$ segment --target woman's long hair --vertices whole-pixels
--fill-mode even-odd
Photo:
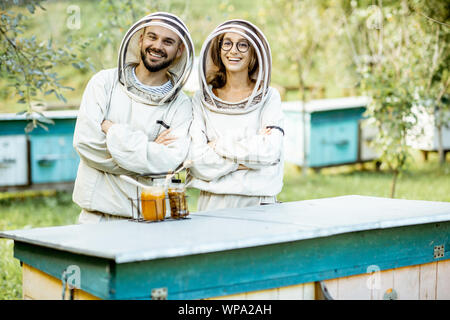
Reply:
[[[212,41],[211,48],[211,58],[214,64],[218,67],[218,71],[211,74],[207,79],[207,83],[212,85],[213,88],[222,88],[226,84],[227,80],[226,72],[226,68],[222,61],[221,56],[221,43],[225,35],[225,33],[217,37]],[[255,49],[250,45],[249,53],[251,58],[248,69],[248,75],[250,79],[253,74],[258,68],[258,60],[256,54]]]

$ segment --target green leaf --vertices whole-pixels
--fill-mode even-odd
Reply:
[[[72,66],[76,68],[77,69],[81,69],[81,66],[79,64],[74,62],[73,64],[72,62]]]
[[[46,131],[49,131],[47,126],[46,126],[42,123],[39,121],[38,120],[37,125],[41,127]]]
[[[67,103],[67,100],[66,99],[62,94],[55,92],[55,94],[57,98],[65,103]]]
[[[35,6],[32,4],[27,4],[26,7],[31,14],[34,14],[35,10]]]
[[[36,127],[34,123],[33,122],[29,122],[26,126],[24,130],[25,130],[26,133],[29,133]]]
[[[55,124],[53,120],[44,116],[42,113],[41,116],[38,120],[40,122],[53,125]]]

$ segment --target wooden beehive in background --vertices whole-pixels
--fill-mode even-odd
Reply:
[[[305,130],[303,130],[302,105],[299,101],[281,103],[285,117],[285,160],[299,166],[304,166],[303,154],[306,153],[306,167],[317,168],[357,163],[378,159],[375,151],[371,149],[368,142],[374,138],[375,131],[369,127],[361,125],[368,100],[364,97],[352,97],[350,98],[327,99],[310,101],[305,106]]]
[[[433,151],[438,151],[439,147],[439,133],[437,127],[437,122],[436,115],[430,113],[423,107],[415,106],[413,111],[416,116],[417,122],[416,124],[408,135],[407,140],[408,145],[409,145],[415,149],[426,152]],[[444,151],[450,151],[450,115],[448,111],[443,115],[443,119],[448,119],[448,122],[442,126],[442,147]]]
[[[73,135],[77,114],[77,110],[55,111],[43,112],[46,117],[53,120],[54,124],[47,124],[49,131],[39,126],[26,135],[24,130],[29,120],[24,115],[0,114],[0,187],[21,186],[29,187],[40,184],[73,182],[76,176],[79,158],[73,147]]]

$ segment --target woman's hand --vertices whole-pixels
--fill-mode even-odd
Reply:
[[[239,164],[237,171],[238,170],[249,170],[249,168],[242,164]],[[214,141],[210,141],[207,143],[213,150],[216,144],[216,140],[212,140]]]
[[[273,129],[269,128],[264,128],[262,129],[261,129],[259,134],[262,135],[269,135],[271,134],[271,130]],[[246,166],[242,164],[239,164],[237,171],[238,170],[248,170],[250,169]]]
[[[273,129],[269,128],[266,127],[266,128],[261,129],[260,132],[261,135],[269,135],[271,134],[271,130]]]

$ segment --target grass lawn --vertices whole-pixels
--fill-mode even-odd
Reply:
[[[361,195],[383,197],[390,197],[392,175],[382,164],[381,171],[375,172],[373,163],[366,163],[362,169],[360,165],[342,166],[322,169],[319,175],[311,170],[306,177],[302,176],[300,171],[294,166],[288,164],[285,168],[284,188],[278,197],[280,201],[288,201],[349,195]],[[449,154],[447,160],[443,167],[439,167],[436,153],[430,154],[428,162],[424,162],[420,155],[416,153],[407,170],[401,174],[397,182],[395,198],[415,200],[450,201],[450,171]]]
[[[392,175],[382,167],[380,172],[373,171],[373,164],[367,164],[364,169],[359,165],[344,166],[324,169],[319,173],[310,172],[307,176],[303,177],[300,170],[291,164],[286,164],[285,169],[284,188],[278,197],[281,202],[348,195],[363,195],[385,197],[389,197]],[[72,224],[76,223],[80,208],[72,202],[70,193],[49,193],[49,195],[42,197],[13,200],[5,194],[0,194],[0,230],[10,230]],[[450,201],[450,165],[448,161],[443,167],[439,167],[436,154],[430,154],[428,162],[424,162],[419,154],[415,154],[414,160],[409,165],[408,170],[400,176],[397,186],[396,198],[423,200]],[[13,258],[13,240],[0,239],[0,299],[21,299],[22,294],[21,285],[21,271],[19,261]],[[189,196],[189,207],[191,211],[195,211],[199,191],[191,189],[187,192]]]
[[[0,201],[0,230],[12,230],[72,224],[76,222],[76,218],[80,211],[77,205],[72,202],[71,194],[65,193],[57,193],[52,196],[41,197],[37,198],[27,198],[19,200],[12,200],[6,199]],[[0,239],[0,299],[21,299],[22,295],[21,282],[22,284],[20,264],[18,260],[13,258],[13,241],[8,239]]]

